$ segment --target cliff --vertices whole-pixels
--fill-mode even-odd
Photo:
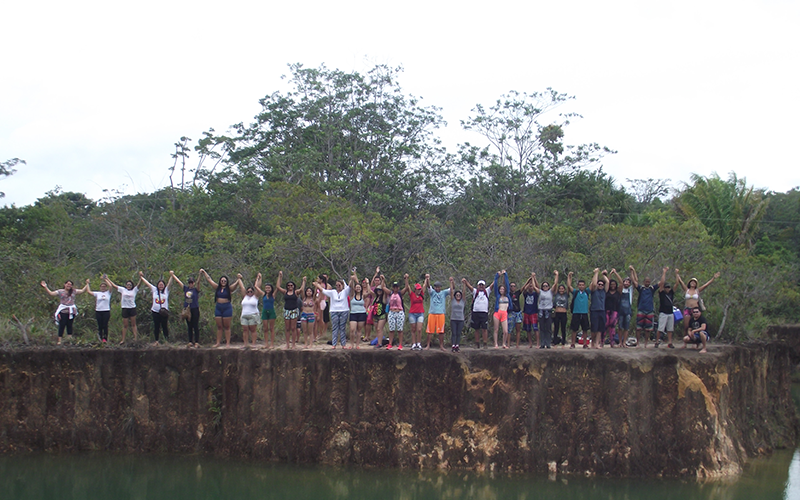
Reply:
[[[794,351],[784,342],[738,346],[716,346],[705,356],[690,350],[620,349],[592,352],[581,350],[465,350],[459,356],[444,352],[312,351],[153,348],[147,349],[52,349],[0,351],[0,452],[27,451],[117,450],[127,452],[196,452],[257,459],[389,467],[558,472],[620,476],[718,476],[738,473],[747,459],[798,443],[798,417],[789,392]]]

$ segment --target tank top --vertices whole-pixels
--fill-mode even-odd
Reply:
[[[295,294],[284,294],[284,310],[293,310],[298,309],[298,296]]]
[[[223,287],[222,289],[218,288],[215,292],[215,302],[219,299],[225,299],[230,300],[231,296],[230,290],[229,287]]]
[[[263,309],[268,311],[270,310],[274,311],[274,304],[275,300],[273,295],[273,297],[269,297],[266,293],[263,297],[262,302]]]
[[[389,302],[390,310],[395,311],[402,311],[403,307],[402,298],[400,293],[392,293],[389,298]]]
[[[366,313],[365,302],[362,294],[362,299],[356,299],[355,296],[351,298],[350,303],[350,312],[354,314]]]
[[[242,316],[253,315],[258,314],[258,298],[254,296],[248,297],[244,297],[242,300]]]

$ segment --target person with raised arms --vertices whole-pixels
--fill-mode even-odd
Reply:
[[[216,339],[215,348],[220,346],[223,332],[226,340],[226,346],[230,348],[231,329],[233,309],[231,301],[233,292],[237,291],[238,285],[238,281],[231,286],[228,277],[224,275],[220,277],[219,282],[215,282],[204,269],[200,269],[199,275],[204,276],[209,285],[215,289],[215,307]]]
[[[73,333],[73,321],[78,312],[75,302],[75,297],[80,294],[84,293],[88,286],[89,281],[87,278],[85,288],[75,290],[73,280],[67,280],[64,284],[64,288],[51,291],[46,283],[43,279],[40,283],[48,295],[59,298],[59,305],[54,316],[58,325],[58,336],[57,345],[61,345],[64,331],[66,330],[68,336],[71,340]]]
[[[284,272],[280,271],[276,283],[276,288],[284,297],[284,321],[286,341],[287,348],[294,348],[299,338],[299,333],[298,320],[300,316],[300,308],[302,299],[298,293],[296,285],[293,281],[288,281],[285,289],[280,286]],[[303,279],[300,289],[304,289],[306,284],[306,276]]]
[[[700,294],[713,282],[721,276],[720,272],[716,272],[710,280],[703,285],[698,287],[698,280],[692,277],[685,285],[680,276],[678,268],[675,268],[676,282],[681,285],[685,293],[684,299],[683,322],[683,329],[688,335],[689,325],[692,318],[692,311],[696,306],[702,310],[704,308],[701,302]]]
[[[381,281],[382,295],[389,297],[388,301],[389,311],[387,315],[389,330],[389,338],[387,350],[391,350],[396,336],[398,341],[398,350],[402,350],[402,343],[404,331],[404,323],[405,317],[403,299],[403,295],[408,287],[408,274],[404,274],[405,284],[404,288],[401,290],[398,282],[393,282],[391,291],[386,288],[385,283],[385,278],[381,275]],[[378,329],[376,348],[382,348],[382,331]]]
[[[367,307],[367,317],[364,330],[365,330],[364,339],[365,342],[370,342],[373,326],[375,325],[375,321],[373,313],[374,312],[372,307]],[[381,286],[380,267],[377,266],[373,277],[367,288],[369,288],[373,295],[373,301],[374,301],[376,289],[377,289]],[[378,347],[383,347],[379,345]]]
[[[342,279],[337,279],[335,283],[335,289],[331,290],[324,288],[325,284],[318,282],[313,283],[319,291],[330,298],[330,313],[332,328],[332,348],[335,349],[340,342],[342,347],[346,348],[346,328],[350,309],[348,303],[348,299],[350,288],[346,285]]]
[[[508,295],[509,285],[509,280],[505,269],[496,273],[494,278],[493,287],[495,294],[495,310],[493,316],[493,327],[494,347],[498,349],[498,334],[501,327],[503,334],[502,341],[502,345],[505,350],[509,347],[509,333],[507,320],[508,316],[508,310],[510,306],[510,299]],[[504,280],[504,284],[497,284],[501,275]]]
[[[358,350],[360,345],[361,332],[364,328],[366,324],[367,312],[369,301],[364,291],[364,284],[358,280],[355,267],[350,278],[349,283],[349,319],[351,343]]]
[[[266,348],[271,349],[274,347],[274,329],[275,321],[277,317],[274,306],[275,301],[274,292],[274,286],[269,283],[265,283],[262,290],[262,274],[258,272],[254,287],[257,296],[261,298],[262,302],[261,320],[264,337],[264,343]]]
[[[411,326],[412,340],[411,350],[422,350],[421,342],[421,338],[424,321],[424,300],[425,290],[429,288],[429,275],[424,280],[424,284],[416,283],[413,289],[407,284],[406,287],[410,300],[408,319]]]
[[[187,281],[186,286],[174,273],[172,277],[183,290],[184,298],[184,309],[189,309],[189,317],[184,317],[187,325],[188,343],[188,348],[199,347],[199,291],[196,287],[195,279],[190,276]]]
[[[665,266],[662,270],[662,274],[658,289],[659,293],[659,313],[658,326],[655,347],[658,348],[665,333],[666,333],[669,348],[674,348],[672,341],[674,326],[674,291],[671,286],[666,281],[666,273],[669,268]]]
[[[539,345],[538,308],[538,294],[534,287],[534,274],[533,271],[523,287],[523,328],[526,333],[528,338],[529,348],[533,348],[534,345],[533,340],[534,334],[536,338],[536,345]],[[518,333],[515,346],[519,347],[520,343],[520,337]]]
[[[238,273],[237,278],[237,290],[243,294],[241,305],[240,323],[242,326],[242,336],[245,349],[251,345],[255,347],[257,340],[257,327],[259,322],[260,316],[258,308],[259,299],[256,295],[254,286],[246,287],[243,282],[242,275]]]
[[[519,342],[523,320],[523,315],[520,300],[522,294],[522,290],[517,288],[516,282],[510,282],[509,294],[510,304],[507,323],[510,337],[516,331],[517,347],[519,347]]]
[[[108,326],[110,318],[110,306],[111,294],[105,281],[101,281],[100,287],[99,291],[93,292],[90,287],[90,282],[87,278],[85,288],[86,292],[95,297],[95,315],[98,326],[98,338],[103,344],[107,343],[108,337]]]
[[[135,285],[131,280],[126,281],[125,287],[120,287],[113,283],[110,278],[106,277],[105,281],[112,289],[116,289],[121,294],[122,338],[119,345],[125,344],[127,331],[129,326],[134,334],[134,341],[138,341],[138,330],[136,322],[136,317],[137,313],[135,299],[139,290],[138,286],[141,281],[141,276]]]
[[[534,290],[539,294],[538,303],[538,319],[541,342],[539,346],[540,349],[544,348],[548,349],[552,347],[552,332],[553,310],[553,294],[551,286],[548,282],[542,282],[541,287],[538,286],[535,273],[532,274]],[[553,288],[558,286],[559,273],[555,269],[554,274],[554,281]]]
[[[570,325],[571,335],[571,343],[570,348],[574,350],[575,346],[577,333],[580,330],[583,336],[583,348],[588,350],[589,346],[588,341],[590,327],[589,314],[589,309],[590,295],[586,288],[586,284],[584,280],[578,280],[577,285],[577,289],[573,289],[572,284],[573,272],[569,271],[567,279],[567,290],[572,296],[572,317]]]
[[[636,323],[635,328],[637,337],[643,338],[643,347],[646,348],[655,323],[655,315],[654,298],[659,286],[653,285],[650,278],[646,277],[641,286],[638,274],[633,266],[629,266],[633,286],[638,292]]]
[[[465,277],[462,282],[466,288],[472,295],[471,327],[476,331],[476,345],[480,350],[481,342],[481,333],[484,346],[488,345],[488,330],[489,297],[493,284],[486,288],[486,282],[482,279],[477,282],[477,287],[473,288]]]
[[[460,342],[465,322],[465,308],[466,302],[462,291],[455,289],[454,277],[450,277],[450,289],[455,291],[451,292],[450,312],[451,340],[452,352],[456,353],[460,352]],[[464,280],[462,278],[462,285]]]
[[[607,271],[603,270],[601,276],[598,268],[594,268],[592,281],[590,284],[590,324],[592,343],[592,348],[599,349],[603,347],[601,335],[605,333],[606,317],[605,303],[606,295],[606,284],[608,280]]]
[[[611,278],[608,282],[608,287],[605,300],[606,320],[605,326],[606,330],[604,337],[608,342],[611,348],[616,347],[619,343],[619,336],[617,335],[616,328],[622,297],[617,281]],[[612,269],[612,274],[618,274],[615,269]]]
[[[628,277],[622,278],[616,270],[612,268],[612,272],[622,283],[622,288],[620,292],[620,301],[617,325],[621,335],[620,342],[620,347],[628,347],[628,338],[632,313],[633,301],[633,293],[632,278]],[[633,267],[629,265],[629,270]]]
[[[169,313],[169,290],[174,278],[174,271],[169,271],[170,276],[169,280],[166,284],[163,279],[159,279],[156,285],[151,284],[144,276],[142,271],[139,271],[140,279],[151,289],[152,299],[151,311],[154,330],[154,345],[159,345],[159,338],[160,330],[163,329],[165,343],[169,338],[169,331],[168,327]]]
[[[312,347],[314,338],[314,330],[317,314],[319,307],[320,295],[316,293],[315,280],[310,287],[303,288],[303,295],[301,305],[300,321],[303,334],[304,347],[307,349]]]
[[[566,286],[562,283],[555,287],[556,291],[553,296],[554,312],[554,343],[563,345],[565,348],[567,345],[567,337],[568,313],[569,297]],[[561,336],[559,339],[559,331],[561,331]]]
[[[437,334],[439,338],[439,344],[440,350],[444,350],[444,330],[446,307],[446,300],[451,292],[451,287],[443,290],[441,282],[435,281],[432,287],[428,287],[429,301],[429,309],[427,325],[427,343],[425,348],[427,351],[430,347],[432,334]],[[430,282],[430,275],[426,273],[426,283]],[[454,278],[450,277],[450,282],[453,282]]]

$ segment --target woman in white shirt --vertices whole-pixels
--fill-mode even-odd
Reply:
[[[259,298],[255,293],[255,289],[253,286],[245,287],[242,281],[242,274],[237,275],[238,281],[238,288],[244,295],[242,302],[242,309],[240,321],[243,330],[242,335],[245,347],[249,347],[250,343],[255,347],[257,340],[257,326],[260,319],[260,315],[258,307]]]
[[[346,345],[346,329],[349,312],[348,298],[350,287],[345,284],[343,280],[337,279],[335,285],[335,290],[330,290],[324,289],[322,284],[315,282],[315,287],[330,299],[330,312],[332,328],[332,348],[336,348],[337,343],[341,343],[343,349]]]
[[[170,270],[170,280],[166,283],[160,279],[155,286],[145,279],[141,270],[139,274],[142,281],[149,286],[152,294],[152,305],[151,310],[154,328],[154,345],[159,345],[159,337],[160,331],[163,327],[164,340],[168,342],[169,330],[168,332],[169,309],[169,286],[172,285],[174,273]]]
[[[96,301],[95,308],[95,314],[98,327],[98,338],[103,344],[107,343],[108,335],[108,326],[110,318],[110,304],[111,294],[105,281],[101,282],[99,291],[93,292],[89,285],[89,280],[86,281],[86,290],[95,297]],[[107,278],[104,274],[103,279]]]
[[[111,289],[116,289],[121,295],[122,334],[122,338],[119,344],[124,344],[126,339],[127,330],[130,325],[134,335],[134,341],[138,341],[138,330],[136,322],[136,310],[135,297],[139,290],[138,285],[141,281],[141,277],[135,285],[131,280],[127,280],[125,288],[116,285],[107,276],[105,280]]]

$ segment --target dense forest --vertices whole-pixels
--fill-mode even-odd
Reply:
[[[718,270],[722,276],[704,294],[708,317],[718,340],[757,338],[768,324],[800,320],[800,191],[766,192],[754,189],[735,174],[691,177],[675,191],[666,179],[640,178],[620,182],[603,171],[602,158],[615,152],[599,144],[568,144],[569,123],[580,116],[558,112],[559,105],[573,98],[551,89],[532,93],[508,92],[487,108],[477,104],[460,126],[482,138],[479,144],[463,143],[452,153],[443,148],[436,132],[444,123],[439,110],[404,92],[399,85],[400,69],[378,65],[366,74],[310,67],[290,65],[290,91],[272,93],[260,100],[261,112],[251,121],[232,125],[225,135],[209,129],[196,143],[184,136],[174,145],[169,186],[154,193],[110,194],[100,201],[56,189],[29,206],[0,208],[0,342],[17,343],[21,338],[10,317],[33,320],[34,340],[50,343],[55,305],[38,284],[43,279],[56,288],[71,278],[79,288],[88,277],[96,286],[105,272],[117,283],[134,278],[140,269],[152,281],[174,270],[183,280],[204,267],[212,277],[241,273],[249,284],[260,271],[272,283],[280,270],[293,281],[323,273],[344,277],[353,266],[370,277],[379,265],[389,281],[430,272],[432,279],[488,279],[504,267],[513,280],[523,282],[532,271],[552,279],[553,269],[589,280],[593,267],[624,271],[633,264],[641,277],[659,278],[662,266],[669,266],[668,280],[674,282],[674,268],[680,268],[682,277],[696,276],[702,284]],[[94,331],[92,299],[79,298],[78,330]],[[203,337],[213,334],[212,292],[201,298]],[[119,329],[119,305],[112,307],[112,334]],[[140,312],[149,310],[149,296],[138,299]],[[185,336],[185,330],[174,316],[172,331]],[[172,308],[177,311],[181,294],[173,294]],[[146,314],[140,315],[143,334],[148,331]],[[3,163],[7,174],[20,160]]]

